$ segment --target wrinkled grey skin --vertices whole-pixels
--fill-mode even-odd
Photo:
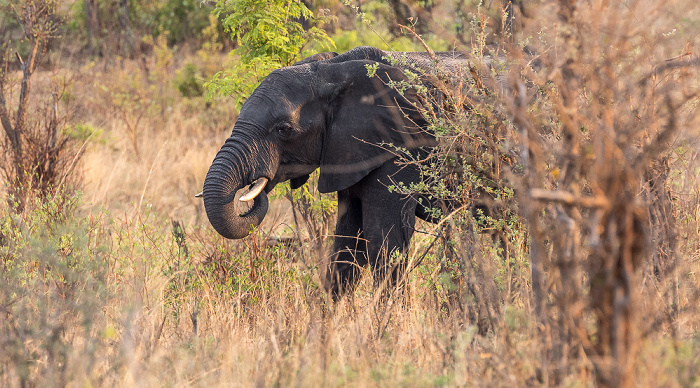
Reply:
[[[292,66],[276,70],[269,75],[244,103],[231,135],[216,156],[206,176],[203,193],[206,212],[213,227],[224,237],[238,239],[248,235],[253,226],[259,225],[267,212],[268,202],[266,195],[277,183],[289,180],[293,189],[303,185],[311,172],[320,167],[319,192],[338,192],[338,215],[334,253],[328,268],[326,287],[335,296],[353,289],[361,266],[372,264],[377,282],[392,272],[394,280],[402,268],[390,265],[386,259],[393,251],[405,251],[411,238],[416,215],[425,219],[428,214],[414,197],[389,192],[386,186],[399,182],[417,182],[421,179],[418,167],[397,165],[397,152],[389,144],[400,147],[417,156],[424,156],[436,143],[433,135],[425,131],[427,123],[414,107],[421,102],[413,90],[408,90],[401,94],[386,86],[386,82],[406,80],[402,69],[389,63],[385,57],[403,57],[408,65],[429,66],[430,60],[425,53],[389,53],[370,47],[359,47],[344,54],[324,53],[307,58]],[[260,179],[266,177],[269,181],[246,214],[240,215],[234,210],[234,197],[237,191]],[[458,71],[463,59],[459,53],[440,53],[441,65],[452,71]],[[366,65],[377,65],[376,77],[369,78],[367,74]]]

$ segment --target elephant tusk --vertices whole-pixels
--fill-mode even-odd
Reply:
[[[256,182],[250,190],[239,198],[239,201],[246,202],[253,200],[255,198],[262,192],[268,181],[268,179],[264,177],[260,177]]]
[[[199,193],[194,196],[195,198],[199,198],[203,197],[203,191]]]

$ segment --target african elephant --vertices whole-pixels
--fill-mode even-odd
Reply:
[[[390,81],[407,80],[402,66],[392,65],[388,58],[405,58],[410,66],[428,66],[432,60],[424,53],[403,53],[387,52],[371,47],[358,47],[341,55],[330,53],[317,54],[294,65],[276,70],[266,77],[243,105],[231,135],[216,156],[206,176],[203,193],[205,209],[211,225],[225,238],[239,239],[248,235],[252,227],[260,224],[268,209],[267,194],[280,182],[289,180],[292,190],[302,186],[315,169],[320,168],[318,188],[322,193],[337,192],[338,212],[333,252],[326,276],[326,288],[335,296],[352,290],[358,278],[359,268],[368,264],[372,266],[377,281],[390,274],[394,280],[401,267],[392,267],[386,258],[395,251],[404,252],[411,238],[416,216],[430,220],[428,211],[415,197],[388,190],[387,186],[399,181],[408,184],[421,181],[420,167],[398,163],[399,149],[419,159],[425,157],[436,144],[435,136],[427,130],[428,124],[419,110],[421,100],[414,89],[399,91],[386,85]],[[455,70],[465,58],[461,53],[438,53],[441,64]],[[235,210],[234,195],[245,186],[251,187],[239,200],[253,202],[252,207],[242,215]],[[375,76],[368,77],[367,65],[376,66]]]

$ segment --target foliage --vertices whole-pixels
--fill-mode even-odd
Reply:
[[[169,45],[186,42],[193,39],[202,39],[204,30],[209,27],[209,14],[211,10],[199,0],[168,0],[160,2],[155,11],[155,20],[149,22],[152,32],[156,37],[163,33],[167,35]],[[146,2],[142,5],[146,6]]]
[[[81,123],[76,123],[71,125],[67,125],[63,132],[72,139],[82,142],[86,142],[94,136],[99,137],[104,132],[100,129],[96,128],[89,124]]]
[[[326,47],[334,46],[333,42],[322,29],[315,25],[323,22],[322,18],[313,14],[300,0],[237,0],[233,1],[219,0],[215,12],[221,19],[223,25],[240,46],[231,53],[237,60],[229,70],[217,73],[208,84],[210,97],[217,95],[232,95],[238,98],[240,105],[267,74],[274,69],[292,64],[298,60],[304,46],[312,42],[317,42]]]
[[[250,319],[252,312],[267,304],[281,284],[301,285],[313,294],[319,289],[310,274],[318,269],[284,264],[291,251],[281,246],[270,246],[254,238],[246,244],[227,241],[211,231],[189,231],[179,222],[167,222],[146,208],[134,218],[114,218],[102,211],[81,215],[82,197],[76,195],[68,197],[56,196],[28,204],[25,216],[0,208],[0,304],[3,316],[0,326],[1,361],[0,380],[6,386],[61,383],[66,386],[76,382],[97,384],[121,380],[121,371],[139,351],[154,352],[158,342],[170,326],[179,327],[182,320],[190,322],[196,335],[199,319],[208,322],[217,305],[226,306],[231,298],[238,299],[237,319]],[[148,349],[141,348],[144,330],[149,333]],[[133,340],[134,348],[129,348],[128,342]],[[157,323],[152,326],[143,319]],[[200,298],[203,292],[209,299]]]
[[[666,279],[669,269],[676,266],[671,251],[675,251],[677,223],[667,182],[669,160],[674,138],[689,136],[696,116],[700,85],[692,81],[700,64],[697,60],[684,60],[686,42],[642,28],[629,28],[640,23],[639,12],[651,4],[639,1],[624,9],[603,3],[585,6],[561,1],[555,20],[543,15],[539,19],[559,23],[561,30],[541,33],[540,67],[528,67],[523,60],[517,62],[524,71],[521,81],[516,82],[517,92],[512,111],[514,127],[518,131],[524,175],[520,188],[523,213],[528,220],[532,243],[530,248],[537,319],[553,329],[553,352],[558,353],[578,342],[591,360],[597,383],[602,386],[632,385],[637,378],[633,366],[640,343],[647,334],[634,329],[648,318],[637,311],[652,295],[641,296],[645,278]],[[541,95],[530,100],[525,93],[525,85],[532,85]],[[561,48],[560,42],[567,42],[561,54],[544,53],[543,47]],[[667,48],[682,53],[680,57],[668,58],[664,53]],[[549,279],[555,279],[557,285],[550,292]],[[556,382],[559,377],[554,369],[549,377]],[[648,18],[645,23],[659,23],[660,19]],[[540,32],[539,21],[536,26],[524,26]]]
[[[140,40],[145,36],[165,36],[169,45],[181,44],[204,39],[203,31],[209,26],[209,8],[198,0],[163,0],[153,1],[131,0],[87,0],[74,2],[68,21],[68,33],[74,38],[78,38],[91,53],[104,56],[117,55],[124,57],[132,57],[142,53],[146,49]]]
[[[196,65],[192,63],[188,63],[181,69],[177,72],[174,81],[175,86],[182,95],[184,97],[195,97],[202,96],[204,92],[202,78],[198,71]]]

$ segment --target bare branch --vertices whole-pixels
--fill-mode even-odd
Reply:
[[[0,121],[7,136],[13,148],[18,144],[19,138],[12,124],[8,113],[6,107],[6,102],[4,92],[5,85],[4,83],[4,79],[0,78]]]
[[[398,24],[401,29],[405,29],[419,41],[426,51],[431,59],[436,62],[438,62],[438,60],[434,52],[426,43],[418,33],[417,33],[411,28],[407,26],[400,24]]]
[[[674,70],[679,69],[686,69],[692,67],[700,66],[700,58],[696,58],[691,60],[685,60],[681,57],[677,57],[668,60],[660,65],[657,66],[640,80],[639,85],[644,88],[650,80],[652,80],[660,74],[665,72]]]
[[[547,201],[560,203],[568,205],[592,208],[610,208],[610,203],[606,197],[600,196],[596,197],[582,196],[577,196],[569,192],[559,191],[552,191],[536,188],[532,188],[529,193],[531,199],[541,201]]]
[[[40,39],[35,38],[33,45],[26,62],[22,62],[21,66],[23,74],[23,77],[21,82],[18,106],[15,123],[15,129],[21,132],[24,127],[29,97],[31,90],[32,77],[37,65],[37,59],[39,48],[42,43]]]

